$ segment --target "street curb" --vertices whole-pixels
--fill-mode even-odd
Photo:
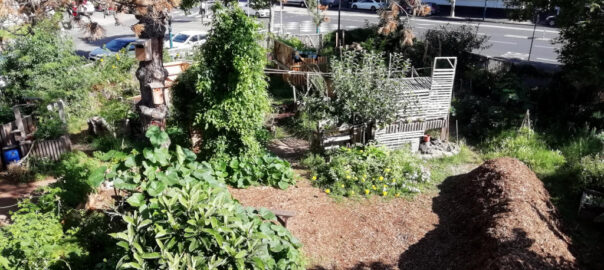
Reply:
[[[454,17],[454,18],[447,16],[428,16],[430,17],[425,17],[423,18],[445,21],[467,22],[484,22],[502,24],[518,25],[525,26],[534,26],[534,24],[530,22],[524,22],[505,20],[498,20],[488,19],[488,18],[484,20],[475,18],[467,17]]]

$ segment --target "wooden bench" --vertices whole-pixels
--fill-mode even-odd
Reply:
[[[276,215],[277,219],[282,226],[287,227],[287,223],[288,219],[295,216],[296,214],[295,212],[283,210],[277,210],[267,209],[272,212]]]

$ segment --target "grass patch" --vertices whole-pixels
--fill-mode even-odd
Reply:
[[[448,177],[465,173],[477,166],[481,164],[483,160],[481,156],[470,148],[469,146],[462,142],[460,145],[460,152],[456,155],[448,157],[444,157],[427,161],[427,164],[431,173],[431,180],[430,185],[434,188]]]

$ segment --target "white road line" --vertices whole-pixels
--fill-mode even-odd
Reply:
[[[512,35],[504,35],[504,37],[513,38],[525,39],[529,39],[529,37],[528,36]]]
[[[424,26],[434,26],[435,24],[420,23],[415,24],[417,25]]]
[[[558,61],[553,59],[545,58],[535,58],[538,60],[550,62],[558,63]]]
[[[551,41],[551,38],[537,38],[534,40],[547,41]]]
[[[555,49],[555,47],[549,46],[534,45],[534,47],[540,48],[551,49]]]
[[[430,29],[427,27],[417,26],[414,28],[425,29]]]
[[[481,35],[486,35],[486,33],[477,32],[479,33],[476,34]]]
[[[528,58],[528,54],[521,53],[515,52],[509,52],[509,51],[504,54],[501,55],[501,57],[510,58],[515,58],[519,59],[524,60]]]
[[[503,44],[516,45],[518,44],[515,42],[498,41],[495,40],[490,40],[490,42]]]

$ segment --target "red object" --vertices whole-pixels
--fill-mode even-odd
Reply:
[[[430,135],[427,135],[427,134],[423,136],[423,141],[426,142],[430,142]]]

